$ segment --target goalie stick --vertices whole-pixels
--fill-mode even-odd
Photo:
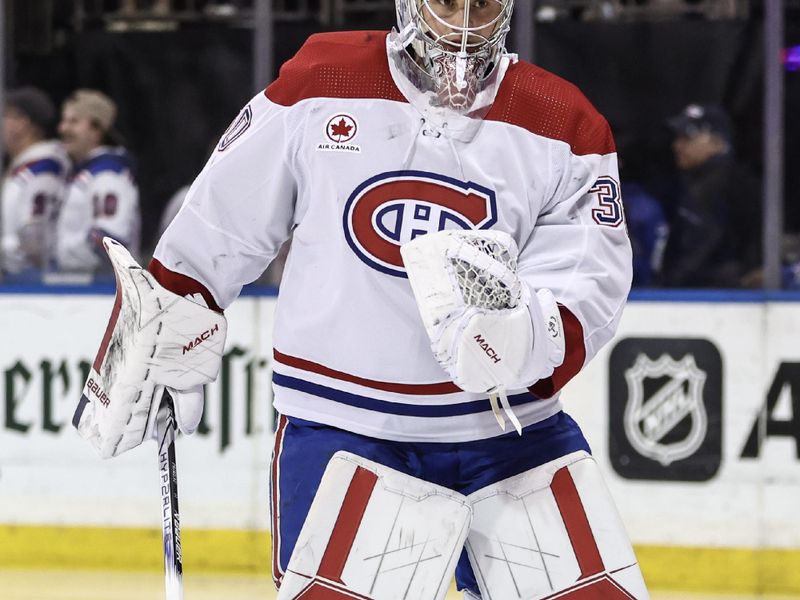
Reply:
[[[157,422],[158,457],[161,489],[162,527],[165,574],[166,600],[183,600],[183,582],[177,478],[175,447],[176,426],[173,399],[165,389],[161,402]]]

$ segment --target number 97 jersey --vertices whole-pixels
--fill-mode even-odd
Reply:
[[[292,233],[292,244],[283,278],[274,325],[274,402],[278,412],[375,437],[401,441],[464,441],[501,435],[486,394],[467,393],[455,386],[433,357],[401,256],[399,246],[415,237],[446,229],[496,229],[510,234],[520,249],[517,274],[532,294],[546,287],[556,297],[564,324],[565,354],[563,362],[537,381],[507,393],[523,428],[559,412],[558,392],[614,334],[631,282],[631,254],[620,196],[615,148],[607,123],[574,86],[537,67],[505,55],[496,69],[496,98],[482,119],[435,107],[389,56],[386,32],[315,34],[281,70],[280,77],[246,106],[230,126],[188,194],[183,207],[154,252],[160,271],[190,277],[203,284],[222,308],[230,304],[245,284],[256,279]],[[531,314],[534,331],[546,331],[539,315]]]
[[[40,269],[46,266],[52,247],[54,234],[52,220],[56,205],[63,192],[69,161],[60,143],[52,140],[45,140],[34,143],[12,159],[2,183],[2,195],[0,199],[0,271],[14,274],[23,273],[29,269]]]

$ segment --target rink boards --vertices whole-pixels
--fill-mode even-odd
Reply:
[[[639,296],[628,305],[617,337],[562,394],[565,408],[581,423],[621,510],[650,584],[656,587],[800,593],[800,415],[800,296],[706,293]],[[148,444],[110,461],[101,461],[69,425],[86,370],[104,330],[112,302],[109,294],[63,290],[58,294],[0,293],[0,312],[3,424],[0,430],[0,566],[89,566],[121,568],[160,568],[160,516],[155,444]],[[225,359],[219,380],[208,388],[206,410],[199,434],[178,441],[180,499],[186,568],[266,571],[268,562],[268,465],[274,416],[270,408],[271,342],[274,296],[244,295],[227,312],[230,325]]]

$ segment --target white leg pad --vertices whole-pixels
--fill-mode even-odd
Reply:
[[[583,599],[588,598],[645,600],[649,598],[638,564],[620,518],[594,459],[585,452],[576,452],[478,491],[468,496],[473,506],[473,523],[466,546],[483,600]]]
[[[346,452],[337,452],[329,462],[291,557],[278,594],[278,600],[330,600],[350,598],[383,600],[441,600],[445,598],[470,525],[472,510],[465,496]]]

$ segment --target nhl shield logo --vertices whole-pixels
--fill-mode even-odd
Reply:
[[[709,340],[681,338],[632,338],[621,339],[613,348],[609,359],[608,394],[609,459],[614,470],[626,479],[677,481],[706,481],[715,476],[721,466],[723,409],[722,394],[722,357],[717,347]]]
[[[634,448],[642,455],[657,461],[665,467],[676,461],[689,457],[699,449],[706,435],[708,419],[703,400],[703,388],[707,375],[697,367],[693,356],[687,355],[677,362],[667,355],[663,355],[655,361],[640,353],[633,367],[624,372],[628,387],[628,400],[624,415],[624,425],[627,436]],[[691,424],[688,433],[681,439],[667,443],[662,441],[676,426],[688,418]],[[646,396],[644,382],[648,379],[667,380],[650,394]]]

